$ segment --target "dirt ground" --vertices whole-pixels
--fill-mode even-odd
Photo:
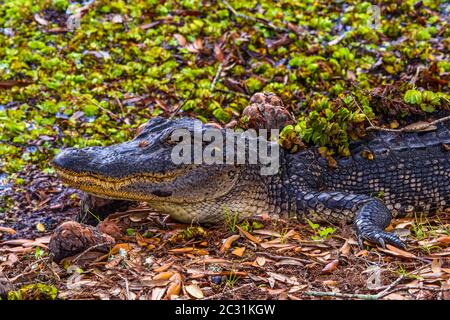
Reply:
[[[321,231],[330,226],[311,226],[272,218],[266,214],[244,221],[230,221],[216,226],[182,225],[165,216],[152,212],[142,204],[125,212],[112,214],[106,223],[121,231],[115,234],[116,245],[107,252],[97,252],[94,248],[56,264],[48,254],[47,246],[53,229],[62,222],[74,219],[78,209],[79,193],[62,185],[57,178],[30,167],[21,187],[5,188],[1,206],[10,208],[0,218],[0,272],[11,281],[22,299],[48,298],[67,299],[329,299],[450,299],[450,212],[427,218],[396,219],[390,227],[400,234],[407,244],[407,252],[390,246],[385,249],[367,244],[364,250],[358,248],[352,226],[332,226],[337,230],[327,235]]]

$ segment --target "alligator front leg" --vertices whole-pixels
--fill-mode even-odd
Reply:
[[[376,243],[383,247],[388,243],[401,248],[405,248],[403,242],[395,235],[384,230],[389,224],[392,217],[390,212],[380,200],[365,195],[361,195],[339,192],[302,192],[297,195],[296,203],[297,211],[299,218],[306,218],[314,221],[339,222],[343,220],[347,222],[353,222],[355,227],[359,245],[362,247],[364,239]]]
[[[102,220],[106,218],[110,214],[120,211],[124,211],[128,209],[131,205],[136,203],[132,201],[108,199],[99,197],[86,193],[84,193],[80,203],[80,211],[75,221],[82,223],[95,226]]]

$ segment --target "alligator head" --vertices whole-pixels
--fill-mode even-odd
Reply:
[[[173,148],[181,145],[174,138],[175,129],[195,139],[195,130],[212,130],[211,126],[201,124],[198,120],[186,118],[171,120],[160,118],[154,118],[141,128],[133,140],[119,144],[103,147],[89,147],[81,149],[70,148],[64,150],[52,160],[52,164],[63,181],[73,187],[94,195],[105,198],[147,202],[152,208],[169,214],[176,219],[185,222],[196,220],[200,222],[211,222],[223,216],[223,209],[237,210],[240,214],[266,206],[264,202],[264,183],[250,182],[249,176],[256,178],[254,174],[249,175],[249,166],[241,165],[195,163],[194,152],[190,155],[191,161],[181,163],[173,160]],[[217,152],[226,152],[225,149]]]

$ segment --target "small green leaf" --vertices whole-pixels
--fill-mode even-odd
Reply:
[[[404,96],[404,100],[406,103],[413,104],[420,104],[422,101],[422,94],[420,91],[416,90],[407,90]]]

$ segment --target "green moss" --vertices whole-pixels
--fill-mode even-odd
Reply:
[[[57,288],[53,286],[40,283],[32,284],[22,286],[18,291],[10,291],[8,294],[8,300],[55,300],[57,296],[58,292]]]

